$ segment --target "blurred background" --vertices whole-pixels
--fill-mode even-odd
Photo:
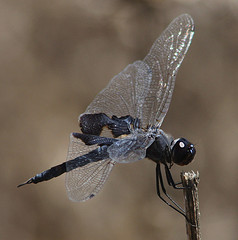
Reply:
[[[105,87],[109,80],[126,66],[138,59],[143,59],[153,42],[174,18],[183,13],[189,13],[194,19],[196,27],[193,41],[178,74],[172,104],[163,124],[163,129],[177,137],[183,136],[195,143],[197,151],[196,160],[185,168],[175,167],[171,170],[178,181],[181,170],[192,170],[200,172],[199,192],[201,216],[202,239],[231,240],[237,239],[238,195],[237,187],[238,153],[237,141],[238,131],[238,77],[237,73],[238,59],[238,0],[221,1],[217,0],[135,0],[131,1],[119,0],[78,0],[58,1],[2,0],[0,6],[0,107],[1,111],[0,126],[0,185],[1,189],[0,206],[0,238],[32,240],[43,239],[99,239],[138,239],[172,239],[186,239],[185,222],[184,218],[164,204],[156,195],[155,184],[155,163],[145,160],[131,164],[122,164],[115,167],[102,191],[92,200],[82,203],[75,203],[68,200],[65,190],[63,176],[48,182],[16,189],[18,184],[40,172],[65,161],[67,152],[70,132],[78,132],[77,119],[98,92]],[[170,190],[170,194],[182,205],[182,192]]]

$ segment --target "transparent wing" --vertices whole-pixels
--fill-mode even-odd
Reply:
[[[139,118],[143,127],[145,127],[149,124],[154,124],[160,126],[168,110],[170,104],[175,82],[175,78],[179,67],[190,45],[194,32],[194,25],[193,20],[189,15],[185,14],[175,18],[168,27],[154,43],[148,54],[143,61],[137,61],[132,64],[127,66],[124,70],[113,78],[109,83],[106,88],[99,93],[88,107],[85,113],[105,113],[110,116],[115,115],[118,117],[128,115]]]
[[[101,190],[109,175],[114,165],[114,164],[110,159],[106,159],[98,162],[94,162],[86,165],[82,167],[75,169],[71,171],[66,174],[66,188],[69,199],[73,201],[85,201],[93,197]]]
[[[151,145],[154,140],[148,133],[140,132],[142,133],[136,132],[133,133],[124,138],[120,140],[115,142],[110,146],[108,147],[107,152],[109,153],[109,157],[114,161],[120,163],[128,163],[133,162],[144,159],[146,156],[146,152],[147,148]]]
[[[101,161],[90,163],[82,167],[77,168],[71,171],[66,173],[66,188],[69,199],[73,201],[85,201],[91,198],[97,194],[100,190],[104,184],[107,179],[110,172],[113,166],[113,161],[106,159]],[[69,160],[75,159],[76,157],[84,155],[97,148],[97,145],[89,146],[84,144],[79,138],[75,138],[72,133],[70,135],[70,141],[66,164],[68,169],[72,168],[68,165],[70,164]]]
[[[88,153],[93,150],[99,147],[96,145],[85,145],[85,143],[78,138],[75,138],[71,132],[70,136],[69,149],[68,147],[67,161],[71,160],[79,156],[81,156]]]
[[[160,127],[167,112],[170,104],[174,88],[176,75],[180,66],[189,47],[191,43],[194,32],[194,22],[190,15],[185,14],[176,18],[172,22],[168,27],[162,34],[154,43],[147,56],[145,57],[144,62],[147,63],[152,72],[152,80],[150,86],[150,95],[147,101],[144,102],[143,107],[144,111],[143,120],[151,124],[155,124]]]
[[[137,61],[132,64],[128,65],[124,70],[113,78],[109,83],[106,88],[99,93],[88,107],[85,113],[105,113],[109,116],[115,115],[119,117],[129,115],[133,117],[141,117],[143,110],[143,101],[144,97],[148,95],[148,82],[152,80],[151,71],[147,64],[142,61]]]

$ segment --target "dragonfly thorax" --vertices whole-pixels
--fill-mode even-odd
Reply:
[[[161,163],[165,164],[167,163],[171,164],[172,163],[171,154],[171,147],[173,142],[173,138],[169,135],[168,135],[161,130],[160,129],[160,134],[157,135],[154,141],[148,148],[146,152],[146,157],[152,160],[157,163]]]

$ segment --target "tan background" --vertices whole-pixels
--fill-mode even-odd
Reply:
[[[65,161],[67,150],[69,133],[78,130],[77,117],[82,113],[93,98],[115,74],[119,73],[127,64],[144,57],[154,40],[176,16],[186,12],[193,16],[196,26],[196,31],[192,44],[179,72],[172,103],[162,128],[177,137],[183,136],[196,143],[197,153],[196,160],[183,170],[199,170],[201,178],[199,189],[202,234],[203,239],[230,240],[237,239],[238,195],[237,187],[238,153],[237,141],[238,131],[238,112],[237,108],[238,96],[238,2],[234,0],[227,1],[183,0],[172,1],[140,0],[129,1],[117,0],[72,0],[30,1],[8,0],[0,2],[0,107],[1,111],[0,126],[0,159],[1,163],[0,174],[0,239],[22,239],[26,240],[47,239],[115,239],[158,239],[163,240],[186,239],[184,218],[170,209],[157,198],[155,190],[155,165],[149,161],[117,166],[113,171],[102,192],[95,198],[85,203],[74,203],[68,200],[65,192],[63,176],[49,182],[17,189],[16,185],[30,177],[50,167]],[[182,192],[171,191],[171,195],[180,203]],[[181,168],[173,167],[173,174],[178,179]]]

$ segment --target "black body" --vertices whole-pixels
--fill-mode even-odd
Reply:
[[[73,133],[73,136],[82,140],[87,145],[98,145],[98,148],[82,156],[80,156],[67,162],[67,167],[65,162],[59,165],[53,167],[35,176],[22,184],[18,185],[18,187],[25,185],[25,184],[36,183],[49,180],[73,169],[84,166],[92,162],[96,162],[110,157],[109,156],[106,148],[119,139],[99,136],[104,126],[107,127],[111,130],[114,137],[118,137],[122,135],[128,135],[135,129],[139,128],[139,120],[135,119],[130,116],[124,116],[119,118],[115,116],[109,117],[105,114],[101,113],[99,114],[86,114],[81,116],[80,121],[81,119],[80,126],[83,133]],[[154,142],[146,149],[146,157],[157,163],[161,163],[167,166],[168,163],[170,169],[173,162],[178,164],[186,162],[191,162],[196,152],[192,144],[182,137],[179,141],[182,139],[185,144],[186,142],[186,148],[184,152],[176,143],[172,149],[173,141],[174,141],[171,137],[167,137],[164,133],[155,138]],[[177,159],[176,156],[180,156]],[[176,162],[173,160],[176,159]]]

